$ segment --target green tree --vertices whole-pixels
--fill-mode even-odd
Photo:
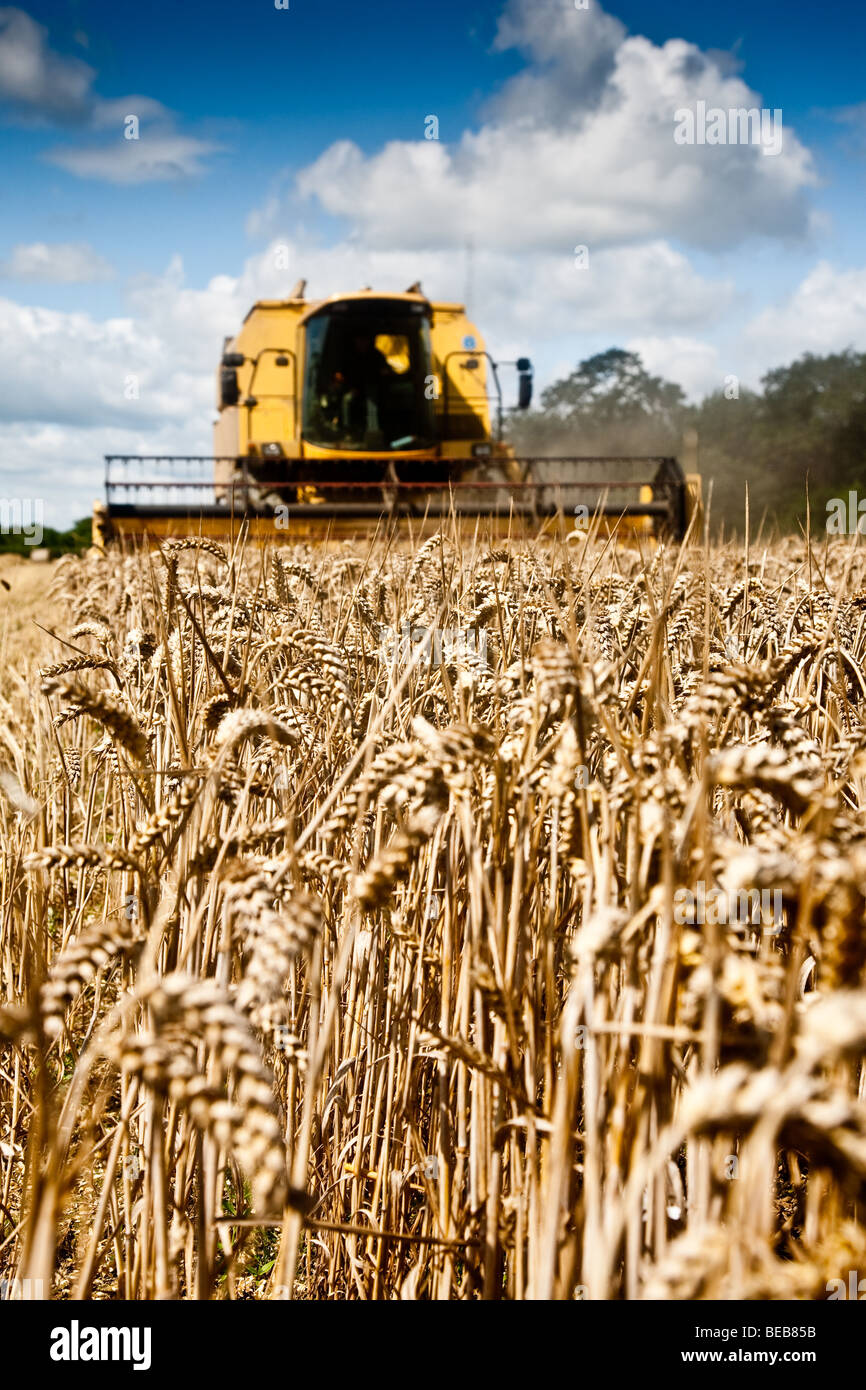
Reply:
[[[571,374],[542,391],[538,408],[513,422],[512,437],[520,452],[546,452],[569,449],[572,453],[603,452],[613,453],[656,452],[669,446],[678,437],[685,400],[681,387],[647,372],[639,355],[616,347],[583,360]]]
[[[739,399],[728,400],[716,392],[690,412],[690,422],[698,430],[703,481],[713,480],[713,515],[738,529],[742,526],[745,487],[748,482],[751,514],[756,521],[763,517],[784,531],[797,531],[805,522],[807,481],[814,525],[823,526],[828,498],[845,495],[850,487],[862,493],[866,482],[866,355],[848,351],[820,356],[810,353],[764,374],[761,394],[742,390]]]
[[[85,517],[76,522],[69,531],[60,532],[50,527],[45,527],[38,547],[22,535],[11,533],[0,533],[0,554],[19,554],[28,558],[36,547],[49,550],[52,559],[69,552],[83,553],[91,544],[92,517]]]

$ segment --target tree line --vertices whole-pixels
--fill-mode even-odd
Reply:
[[[866,491],[866,354],[851,349],[823,356],[808,353],[765,374],[757,392],[730,379],[698,404],[688,404],[680,386],[648,372],[638,354],[613,348],[583,360],[573,372],[542,391],[537,409],[511,417],[510,439],[519,454],[682,454],[685,432],[697,430],[698,458],[705,501],[712,483],[711,523],[713,530],[743,531],[747,485],[752,523],[795,533],[805,524],[807,484],[813,527],[824,529],[830,499]]]

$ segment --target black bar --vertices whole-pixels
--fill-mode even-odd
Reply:
[[[607,462],[676,462],[674,456],[654,455],[562,455],[540,456],[514,456],[513,462],[584,462],[588,461]],[[161,462],[192,461],[199,462],[232,461],[240,463],[244,458],[256,460],[259,456],[253,455],[244,456],[230,455],[136,455],[104,455],[105,461],[157,461]],[[436,455],[434,461],[460,462],[477,464],[496,459],[496,455],[487,454],[449,458],[443,455]],[[400,452],[390,452],[374,456],[380,461],[404,457]],[[365,459],[372,456],[347,451],[341,456],[341,461],[348,461],[350,457]],[[309,455],[307,462],[328,462]]]
[[[397,1325],[424,1339],[430,1379],[454,1377],[454,1338],[468,1313],[428,1301],[389,1303],[377,1313],[369,1302],[349,1301],[353,1290],[347,1289],[343,1300],[299,1301],[288,1306],[284,1300],[120,1302],[0,1302],[0,1326],[9,1344],[13,1337],[24,1347],[35,1384],[73,1383],[76,1377],[110,1385],[160,1378],[164,1384],[180,1384],[185,1380],[227,1382],[235,1373],[249,1381],[251,1365],[281,1365],[290,1347],[293,1380],[314,1379],[321,1374],[321,1337],[364,1340],[376,1324],[376,1335],[392,1336]],[[558,1303],[501,1303],[482,1316],[496,1320],[497,1337],[462,1338],[459,1356],[459,1379],[512,1384],[515,1341],[541,1346],[570,1340],[576,1346],[575,1366],[586,1373],[599,1364],[598,1347],[607,1357],[608,1377],[625,1384],[630,1378],[669,1385],[674,1369],[687,1385],[701,1385],[714,1366],[727,1375],[726,1383],[790,1384],[790,1371],[806,1373],[796,1381],[821,1387],[857,1376],[862,1353],[862,1325],[857,1309],[818,1301],[778,1302],[606,1302],[578,1300]],[[115,1329],[115,1335],[101,1340],[101,1329]]]
[[[250,518],[270,519],[272,514],[268,512],[241,512],[214,505],[147,507],[129,503],[111,505],[112,518],[136,517],[145,520],[150,516],[172,519],[220,518],[226,520]],[[387,503],[346,502],[319,505],[311,504],[288,504],[290,516],[325,518],[329,516],[389,516]],[[670,509],[667,503],[658,502],[615,505],[609,504],[595,509],[597,514],[607,516],[668,516]],[[514,507],[487,507],[472,505],[454,507],[464,515],[493,516],[523,515],[556,516],[561,509],[553,507],[531,509]],[[428,508],[413,511],[394,509],[394,514],[421,518],[425,515],[448,515],[450,511]]]

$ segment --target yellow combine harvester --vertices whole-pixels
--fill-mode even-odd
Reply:
[[[255,534],[288,539],[355,533],[381,521],[407,523],[416,534],[441,524],[443,516],[494,518],[499,529],[560,516],[568,526],[597,514],[650,534],[684,535],[696,495],[676,459],[662,456],[617,458],[518,458],[503,440],[503,404],[499,367],[517,367],[519,410],[528,408],[532,394],[532,366],[526,357],[507,364],[495,362],[461,304],[428,301],[418,284],[397,295],[365,290],[308,302],[302,280],[286,299],[257,301],[235,338],[226,339],[219,368],[213,456],[106,457],[106,500],[94,508],[94,542],[101,545],[122,534],[228,534],[245,518]]]

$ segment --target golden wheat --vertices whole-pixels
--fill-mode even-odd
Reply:
[[[200,539],[58,563],[52,589],[70,624],[40,652],[41,669],[11,671],[0,713],[0,1275],[42,1280],[55,1298],[817,1298],[866,1252],[866,831],[866,552],[857,544],[780,541],[746,556],[730,547],[641,553],[590,540],[576,551],[554,539],[465,542],[447,528],[411,552],[384,540],[332,548],[222,546]]]

